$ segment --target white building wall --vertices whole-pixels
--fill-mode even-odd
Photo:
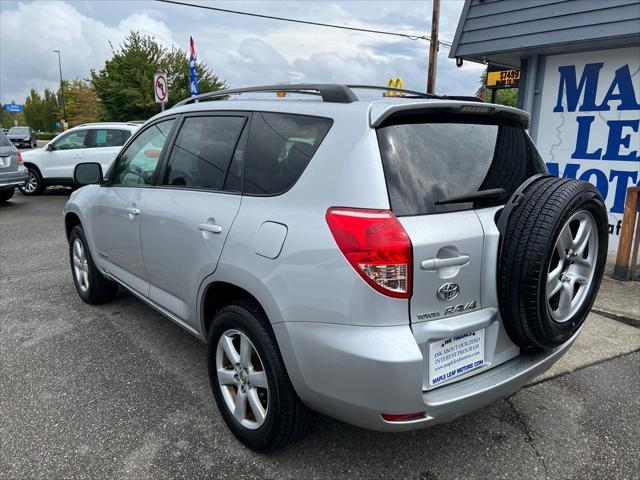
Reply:
[[[597,186],[605,201],[609,212],[609,250],[617,250],[626,190],[628,186],[640,184],[640,47],[625,48],[565,54],[545,57],[542,78],[542,89],[536,93],[541,95],[532,120],[534,139],[551,173],[566,177],[578,178],[592,183]]]

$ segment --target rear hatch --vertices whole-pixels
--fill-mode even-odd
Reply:
[[[410,317],[412,324],[446,319],[488,308],[497,308],[495,278],[497,245],[494,215],[527,177],[544,171],[544,166],[521,122],[514,118],[478,113],[454,113],[440,110],[435,112],[424,110],[400,111],[387,117],[378,125],[377,132],[391,208],[409,235],[413,249],[413,292],[410,302]],[[487,352],[493,358],[494,352]]]
[[[3,132],[0,132],[0,173],[4,173],[13,172],[17,171],[18,166],[17,161],[17,150],[9,140]]]

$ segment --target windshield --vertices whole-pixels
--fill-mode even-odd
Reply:
[[[529,137],[522,126],[510,121],[491,117],[442,114],[435,115],[415,114],[391,119],[377,131],[385,175],[392,209],[396,215],[419,215],[493,206],[504,204],[520,185],[532,175],[545,172],[545,167]],[[484,192],[471,201],[450,203],[445,201],[458,196],[474,194]]]
[[[8,133],[10,135],[29,135],[29,131],[28,127],[11,127]]]

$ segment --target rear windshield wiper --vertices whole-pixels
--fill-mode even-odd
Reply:
[[[447,197],[441,200],[435,202],[435,205],[439,205],[455,203],[463,203],[503,196],[507,191],[503,188],[497,188],[493,189],[482,190],[475,192],[466,194]]]

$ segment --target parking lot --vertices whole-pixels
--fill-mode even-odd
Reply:
[[[304,442],[272,456],[254,454],[235,440],[218,414],[208,383],[205,345],[127,293],[121,292],[115,302],[95,308],[84,304],[76,294],[69,269],[62,213],[69,190],[50,190],[45,196],[28,198],[17,193],[11,203],[0,207],[0,478],[254,478],[267,479],[406,478],[420,480],[468,478],[632,479],[640,472],[640,332],[640,283],[621,285],[607,278],[596,306],[578,342],[553,370],[515,395],[447,425],[409,433],[387,434],[365,431],[321,416]]]

